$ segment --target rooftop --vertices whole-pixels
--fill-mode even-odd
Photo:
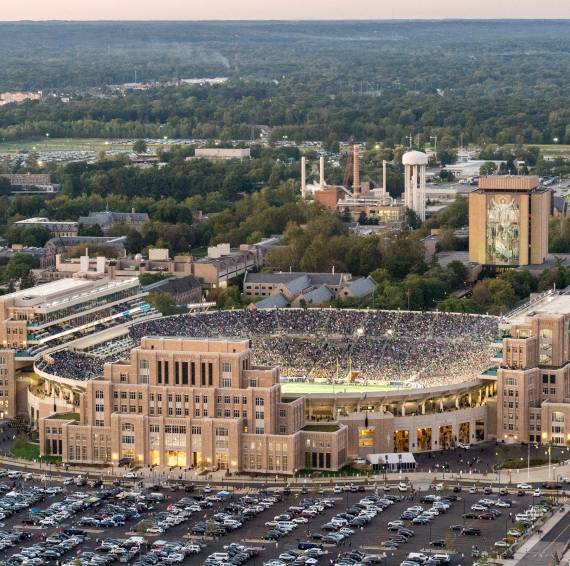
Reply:
[[[70,278],[58,280],[31,288],[14,292],[3,296],[4,299],[19,299],[27,301],[31,301],[35,298],[34,304],[38,304],[38,299],[43,299],[43,301],[53,300],[53,302],[45,304],[48,307],[58,305],[88,295],[113,290],[133,284],[138,284],[138,278],[135,277],[127,280],[119,281],[111,281],[107,278],[103,278],[98,280],[90,280]]]
[[[530,316],[537,314],[544,315],[554,315],[559,316],[565,314],[570,313],[570,295],[563,294],[559,295],[550,294],[544,297],[539,301],[534,303],[529,304],[528,308],[518,312],[516,314],[513,319],[507,319],[510,324],[524,324],[524,318]]]

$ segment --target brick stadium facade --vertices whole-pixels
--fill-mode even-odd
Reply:
[[[40,444],[43,452],[61,456],[64,463],[84,462],[88,463],[117,462],[126,457],[142,466],[155,465],[185,468],[194,464],[216,469],[263,471],[288,474],[305,467],[338,470],[347,460],[347,427],[339,423],[305,425],[305,398],[282,400],[278,368],[252,366],[253,354],[248,340],[143,338],[141,346],[132,350],[130,363],[119,362],[105,365],[105,375],[88,382],[80,400],[79,419],[49,416],[40,420]]]

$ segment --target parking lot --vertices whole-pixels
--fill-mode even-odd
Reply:
[[[44,564],[71,564],[78,556],[84,565],[101,566],[120,559],[113,549],[120,542],[137,535],[136,528],[141,521],[148,520],[148,527],[157,532],[143,534],[149,545],[141,548],[143,554],[148,555],[156,541],[178,542],[187,547],[179,558],[185,564],[203,564],[210,554],[225,552],[224,548],[233,543],[255,548],[246,564],[261,564],[277,559],[290,548],[297,549],[298,540],[320,542],[315,536],[332,534],[322,529],[336,515],[351,509],[368,495],[375,494],[370,485],[365,492],[334,493],[332,486],[323,484],[324,494],[301,493],[300,484],[292,485],[292,494],[283,497],[233,530],[219,529],[215,540],[198,532],[205,522],[215,517],[224,522],[222,515],[246,496],[260,500],[264,497],[256,490],[228,490],[228,496],[205,507],[203,503],[194,508],[194,496],[206,496],[201,486],[192,493],[161,488],[162,501],[153,501],[149,494],[122,499],[116,497],[120,490],[107,485],[102,489],[74,483],[64,487],[62,478],[53,481],[52,490],[46,482],[14,480],[3,477],[0,481],[0,489],[4,492],[0,501],[0,532],[0,546],[7,562],[37,566]],[[453,484],[449,482],[447,494],[437,494],[435,490],[399,493],[394,485],[387,494],[399,499],[361,527],[347,526],[355,533],[349,534],[338,544],[323,544],[324,555],[317,559],[319,564],[328,564],[337,560],[339,554],[359,549],[367,554],[386,555],[383,563],[398,566],[410,552],[449,552],[446,548],[430,547],[430,541],[445,540],[446,535],[452,535],[453,564],[472,564],[471,551],[474,545],[479,551],[491,549],[496,541],[500,541],[515,524],[514,516],[533,504],[532,490],[519,497],[514,489],[507,497],[514,503],[511,508],[494,508],[502,514],[491,520],[462,517],[484,497],[498,497],[496,486],[490,496],[483,495],[483,481],[477,494],[470,494],[465,486],[460,493],[452,493]],[[409,518],[402,521],[414,533],[397,547],[382,546],[397,532],[388,530],[388,523],[399,520],[408,507],[421,506],[425,512],[432,507],[432,502],[420,502],[427,494],[458,497],[445,512],[436,516],[427,524],[413,524]],[[291,506],[300,507],[307,498],[332,503],[284,536],[268,541],[273,519],[284,514]],[[162,557],[159,552],[152,559],[159,566],[171,564],[178,546],[166,547]],[[85,533],[67,543],[53,539],[73,527]],[[459,530],[449,529],[453,526],[480,529],[480,536],[466,536]],[[43,551],[26,555],[27,549],[41,542],[44,546]],[[204,546],[198,554],[185,554],[193,543]],[[18,497],[8,495],[14,481],[18,482]],[[106,552],[96,551],[102,541],[109,541]],[[22,532],[25,538],[19,540],[5,533]],[[211,494],[216,493],[221,488],[212,485]],[[93,524],[87,524],[86,518],[94,518]],[[129,562],[134,563],[141,557],[137,555]],[[252,498],[248,506],[256,506]],[[48,547],[56,550],[47,553]]]

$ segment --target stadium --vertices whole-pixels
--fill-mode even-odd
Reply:
[[[28,374],[28,415],[34,427],[55,413],[81,412],[89,382],[106,375],[105,365],[127,363],[133,350],[152,337],[222,340],[249,340],[255,365],[261,367],[279,367],[281,404],[293,404],[302,399],[305,425],[316,427],[336,424],[345,432],[349,458],[359,459],[372,452],[417,452],[449,448],[461,443],[475,443],[496,436],[496,371],[489,369],[497,345],[499,319],[495,317],[462,314],[380,311],[289,309],[254,311],[226,311],[169,317],[145,317],[117,330],[114,326],[35,356],[33,374]],[[196,427],[196,418],[187,420],[189,427]],[[132,410],[117,404],[118,412]],[[218,415],[234,415],[219,409]],[[111,454],[120,453],[120,448],[112,448]],[[145,406],[132,411],[146,412]]]

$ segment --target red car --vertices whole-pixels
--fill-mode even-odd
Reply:
[[[491,514],[483,514],[478,516],[478,518],[482,520],[494,520],[495,517]]]
[[[520,490],[517,492],[517,496],[523,496],[525,495],[525,491],[524,490]]]

